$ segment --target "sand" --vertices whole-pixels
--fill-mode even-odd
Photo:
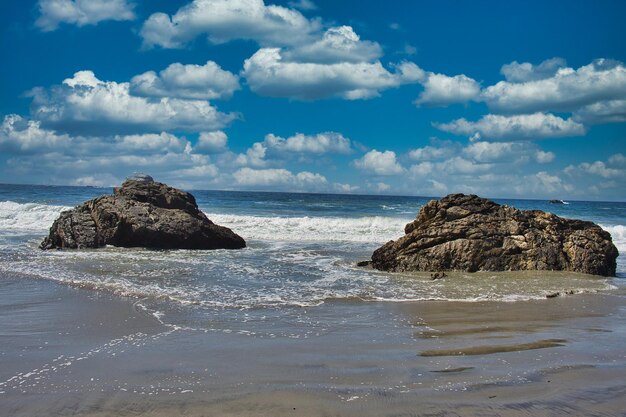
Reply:
[[[289,337],[297,333],[302,323],[265,323],[255,336],[222,323],[195,318],[189,327],[171,327],[140,307],[138,300],[16,276],[0,277],[0,415],[15,416],[145,416],[538,416],[624,416],[626,408],[626,303],[623,289],[601,294],[581,294],[544,300],[512,302],[436,302],[392,303],[370,302],[333,302],[305,311],[317,331],[307,337]],[[187,308],[170,306],[173,312],[185,317]]]

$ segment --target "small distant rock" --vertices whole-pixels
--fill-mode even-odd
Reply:
[[[436,272],[431,274],[430,276],[432,280],[436,280],[441,279],[447,277],[447,275],[445,272],[441,271],[442,272]]]
[[[586,221],[565,219],[552,214],[537,210],[524,211],[501,205],[475,195],[453,194],[438,200],[433,200],[424,205],[418,214],[416,220],[406,225],[405,235],[378,248],[372,255],[372,266],[379,270],[399,272],[412,271],[448,271],[452,270],[472,272],[480,271],[544,270],[568,271],[607,276],[614,276],[616,271],[617,248],[612,243],[611,235],[596,224]]]
[[[360,261],[355,265],[358,267],[366,267],[371,265],[371,261]]]
[[[141,247],[165,249],[237,249],[246,247],[245,240],[228,228],[214,224],[200,211],[194,198],[191,194],[155,181],[149,175],[135,174],[125,181],[122,186],[114,189],[113,195],[106,195],[90,200],[71,210],[62,212],[59,218],[53,223],[49,234],[39,246],[43,249],[58,249],[97,248],[109,245],[121,247]]]
[[[546,295],[546,298],[555,298],[560,296],[561,295],[560,292],[554,292],[556,293],[551,293]]]
[[[552,204],[564,204],[564,201],[563,200],[559,200],[553,199],[554,200],[549,200],[549,203]]]
[[[154,182],[154,178],[149,175],[142,173],[134,173],[125,179],[127,180],[125,181],[134,181],[144,183],[149,183]]]

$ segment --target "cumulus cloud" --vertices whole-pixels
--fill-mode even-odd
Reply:
[[[28,120],[16,114],[12,114],[4,117],[0,130],[0,147],[4,152],[29,153],[35,153],[53,149],[61,149],[66,147],[71,144],[71,138],[65,134],[58,134],[54,132],[42,129],[39,121]]]
[[[94,25],[102,21],[109,20],[122,21],[135,19],[134,4],[125,0],[39,0],[38,5],[40,15],[34,24],[43,31],[55,31],[61,23],[73,24],[77,26]]]
[[[524,82],[540,80],[553,77],[557,73],[559,69],[566,67],[566,60],[556,57],[543,61],[538,66],[528,62],[520,63],[513,61],[512,63],[503,65],[500,72],[504,75],[507,81],[514,83],[524,83]]]
[[[218,153],[225,152],[227,149],[228,136],[222,131],[214,131],[210,132],[204,132],[200,133],[197,143],[194,147],[194,151],[202,153]]]
[[[49,89],[37,88],[30,92],[33,98],[31,112],[34,119],[41,121],[42,126],[73,134],[91,135],[157,132],[164,130],[178,130],[194,132],[219,129],[227,125],[238,116],[231,114],[225,114],[220,112],[206,101],[198,100],[187,100],[172,98],[149,99],[131,95],[129,83],[121,83],[99,80],[92,71],[79,71],[71,78],[64,80],[62,84]]]
[[[415,102],[418,106],[422,105],[441,106],[456,103],[464,103],[473,100],[477,100],[480,96],[481,89],[480,84],[473,79],[464,75],[448,76],[443,74],[427,73],[422,81],[419,82],[424,86],[424,90]]]
[[[334,183],[333,186],[333,190],[340,193],[352,193],[357,191],[361,187],[345,183]]]
[[[328,64],[291,62],[283,60],[282,53],[279,48],[262,48],[244,62],[244,69],[242,74],[246,79],[251,90],[261,95],[275,97],[286,97],[304,100],[312,100],[333,97],[341,97],[347,99],[362,99],[378,96],[381,90],[416,82],[422,75],[423,71],[414,64],[405,62],[395,66],[394,72],[390,72],[378,61],[372,63],[366,62],[344,62]]]
[[[343,154],[348,154],[352,152],[351,141],[340,133],[332,132],[324,132],[314,135],[306,135],[299,133],[287,138],[283,138],[272,134],[265,135],[264,146],[283,152],[306,153],[322,155],[330,153]]]
[[[478,162],[528,162],[531,158],[540,163],[544,163],[551,162],[555,157],[554,153],[540,150],[534,143],[526,142],[492,142],[480,141],[471,143],[463,149],[463,153]]]
[[[329,154],[350,154],[352,151],[352,145],[350,140],[339,133],[333,132],[324,132],[313,135],[306,135],[299,133],[287,138],[285,138],[272,134],[266,135],[263,141],[254,143],[246,152],[237,156],[235,163],[239,165],[246,165],[260,167],[265,167],[270,161],[266,158],[284,159],[294,155],[304,156],[305,155],[312,155],[319,156]]]
[[[378,43],[369,41],[363,41],[354,31],[352,27],[348,26],[330,27],[323,35],[322,38],[314,42],[305,44],[298,47],[288,49],[283,52],[282,57],[285,61],[316,63],[320,63],[324,64],[342,62],[367,62],[378,59],[382,54],[382,49]]]
[[[589,124],[617,123],[626,121],[626,99],[620,100],[611,100],[598,102],[583,107],[575,111],[573,115],[573,119],[582,123]]]
[[[384,192],[388,191],[392,188],[389,184],[382,182],[377,182],[375,183],[369,183],[367,184],[369,189],[374,191],[377,192]]]
[[[42,127],[39,121],[29,120],[17,115],[7,115],[0,127],[0,149],[7,158],[4,175],[18,176],[23,181],[39,182],[43,179],[49,183],[107,186],[118,183],[128,174],[138,170],[145,171],[162,179],[180,185],[206,187],[207,181],[218,177],[219,171],[207,155],[197,154],[188,139],[165,132],[122,135],[98,136],[87,136],[60,134]]]
[[[516,82],[502,81],[485,89],[482,94],[482,98],[492,111],[512,113],[527,113],[553,111],[573,112],[582,107],[614,100],[626,100],[626,67],[620,62],[604,59],[600,59],[577,69],[566,67],[560,67],[562,62],[557,61],[545,66],[551,71],[534,69],[531,65],[526,72],[519,70],[525,64],[518,64],[503,70],[505,75],[512,78]],[[552,76],[547,76],[553,69],[557,69]]]
[[[149,71],[132,78],[130,82],[130,93],[135,96],[152,97],[164,97],[201,100],[224,99],[230,98],[234,92],[240,88],[238,76],[222,69],[219,65],[212,61],[207,61],[206,65],[185,65],[178,63],[172,64],[158,74],[153,71]]]
[[[255,169],[244,167],[233,173],[233,177],[237,185],[245,187],[260,188],[266,188],[270,189],[279,186],[286,186],[298,190],[315,190],[328,184],[326,178],[320,174],[303,171],[295,174],[286,169]]]
[[[509,116],[489,114],[474,123],[463,118],[447,123],[435,123],[434,126],[438,129],[458,135],[472,136],[476,139],[506,140],[530,140],[584,135],[587,129],[581,124],[571,119],[563,119],[555,115],[542,113],[535,113]]]
[[[401,174],[406,170],[397,162],[395,152],[388,150],[381,152],[374,149],[365,154],[362,158],[354,160],[354,166],[363,171],[372,174],[384,176]]]
[[[626,169],[624,169],[624,162],[622,161],[623,155],[617,154],[612,156],[608,159],[608,163],[603,161],[588,162],[584,162],[576,166],[572,164],[564,169],[565,173],[572,176],[588,175],[588,174],[598,176],[607,179],[626,178]]]
[[[199,35],[205,35],[210,42],[218,44],[235,39],[250,39],[262,45],[278,46],[298,44],[302,43],[321,28],[321,23],[317,19],[309,20],[296,10],[274,5],[265,5],[264,0],[195,0],[181,8],[172,16],[162,13],[152,14],[144,23],[140,33],[145,47],[159,46],[165,48],[180,48]]]

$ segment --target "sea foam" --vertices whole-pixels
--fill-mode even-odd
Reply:
[[[0,230],[19,231],[44,231],[48,229],[61,212],[70,208],[70,207],[32,203],[19,203],[11,201],[4,201],[0,203]]]

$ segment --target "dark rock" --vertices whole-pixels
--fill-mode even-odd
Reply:
[[[564,219],[552,214],[536,210],[522,211],[473,195],[453,194],[442,199],[428,202],[420,211],[415,221],[406,225],[404,236],[395,241],[391,241],[376,250],[372,256],[372,267],[387,271],[439,271],[456,270],[472,272],[479,271],[532,270],[562,270],[614,277],[618,252],[612,242],[610,234],[592,222]]]
[[[563,204],[565,203],[561,200],[549,200],[549,203],[554,204]]]
[[[371,261],[360,261],[355,265],[358,267],[366,267],[371,265]]]
[[[114,195],[106,195],[90,200],[71,210],[62,212],[59,218],[53,223],[49,234],[40,245],[42,249],[65,248],[96,248],[108,245],[123,247],[142,247],[168,249],[238,249],[246,246],[245,240],[226,227],[219,226],[210,221],[199,209],[194,198],[191,194],[152,180],[151,176],[144,175],[129,178],[118,188],[114,188]]]
[[[436,280],[441,279],[447,277],[447,275],[445,272],[441,271],[440,272],[436,272],[430,275],[430,276],[432,280]]]
[[[554,292],[556,293],[551,293],[546,295],[546,298],[555,298],[560,296],[560,292]]]

